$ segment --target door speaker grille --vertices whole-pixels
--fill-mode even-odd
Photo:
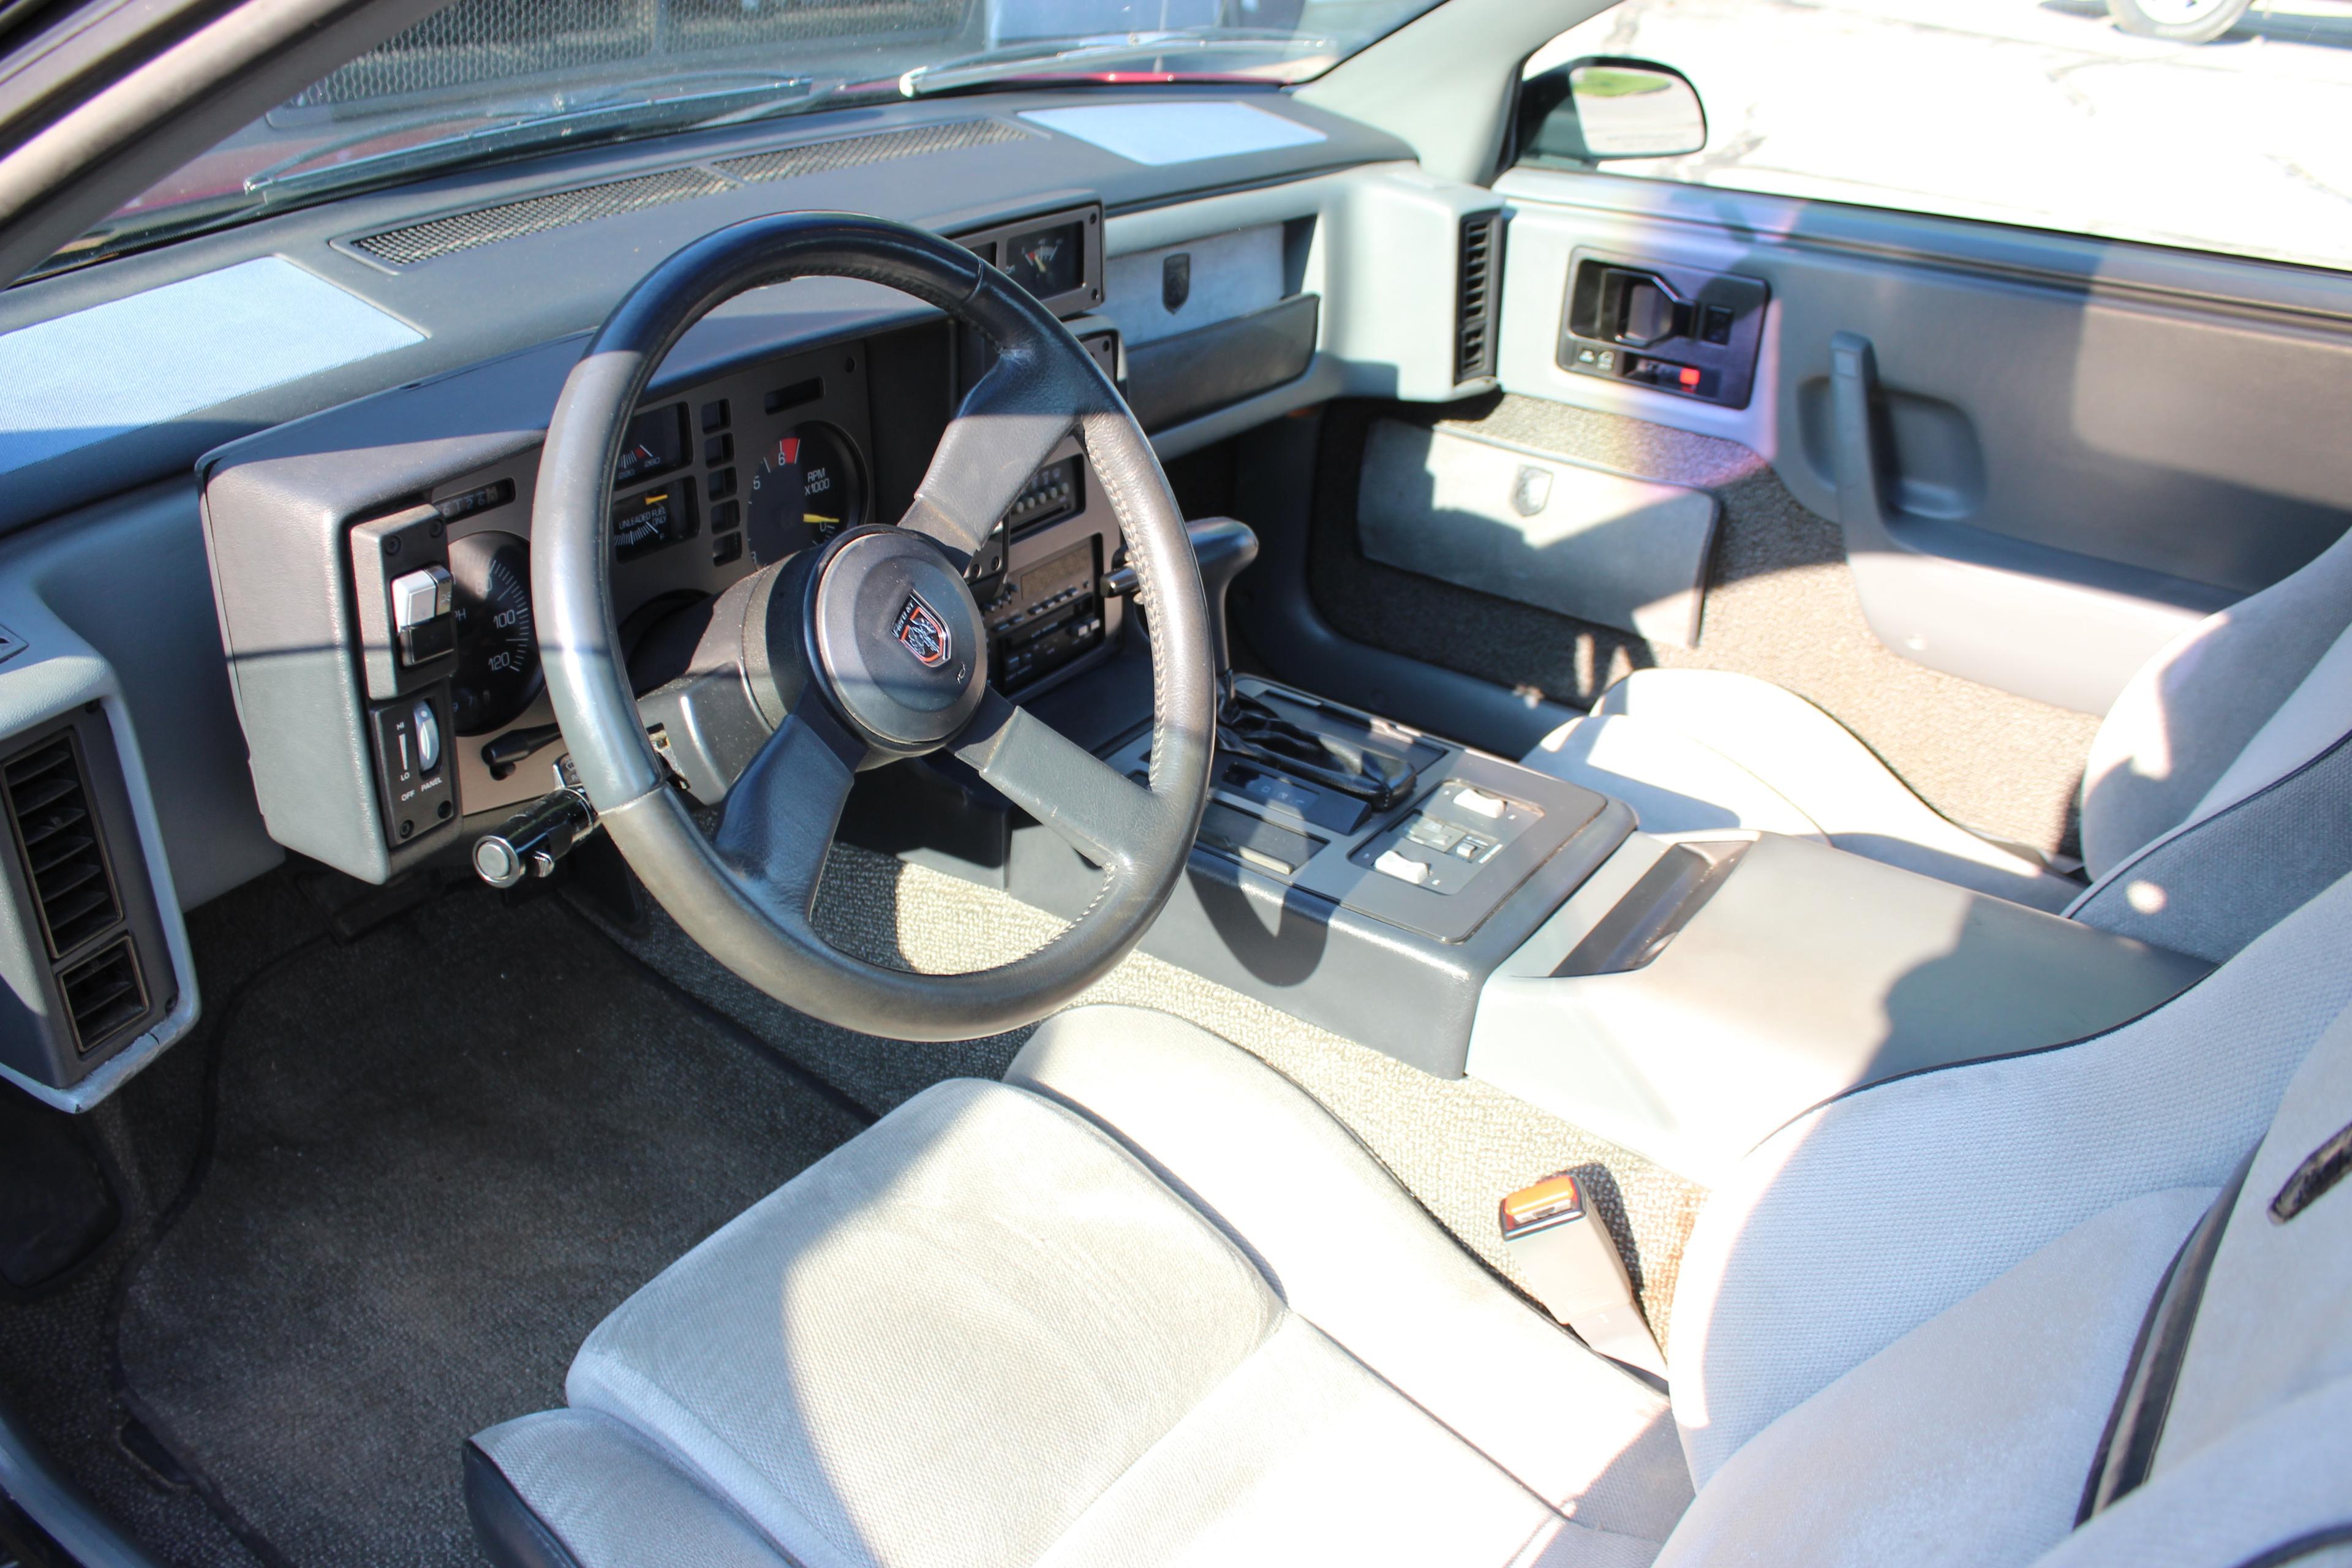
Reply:
[[[681,168],[537,196],[456,214],[352,240],[352,247],[373,258],[396,266],[409,266],[506,240],[713,195],[729,188],[728,183],[704,169]]]
[[[1456,383],[1465,382],[1494,374],[1496,366],[1496,336],[1499,302],[1496,277],[1504,219],[1498,211],[1467,216],[1461,220],[1458,273]]]
[[[754,184],[1026,139],[1027,133],[1001,121],[978,119],[865,134],[777,149],[718,162],[713,166],[735,180]]]
[[[10,819],[51,958],[60,958],[115,924],[122,914],[107,861],[81,758],[70,731],[63,731],[20,752],[0,768]]]

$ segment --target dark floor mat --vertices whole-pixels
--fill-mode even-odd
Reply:
[[[484,1425],[561,1403],[562,1373],[584,1333],[632,1290],[710,1231],[856,1131],[863,1118],[843,1100],[658,980],[552,899],[509,910],[481,892],[443,899],[349,948],[320,945],[254,988],[221,1050],[212,1150],[187,1206],[134,1271],[118,1338],[127,1389],[153,1428],[263,1557],[301,1565],[477,1563],[459,1494],[461,1444]]]

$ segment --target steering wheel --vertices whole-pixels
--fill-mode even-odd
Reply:
[[[856,214],[794,213],[751,220],[708,235],[656,267],[614,310],[565,383],[544,446],[532,515],[532,593],[545,677],[565,745],[603,825],[655,899],[713,956],[767,994],[834,1025],[905,1040],[966,1039],[1034,1022],[1098,980],[1141,937],[1182,872],[1205,803],[1213,740],[1213,668],[1204,597],[1183,520],[1147,438],[1104,374],[1070,333],[1020,287],[964,248],[913,227]],[[996,360],[959,406],[899,526],[861,526],[759,572],[722,595],[696,664],[763,740],[726,791],[720,829],[707,838],[649,743],[624,654],[610,594],[612,489],[625,431],[654,373],[687,330],[716,306],[748,289],[810,275],[865,279],[902,290],[986,336]],[[845,797],[861,768],[948,750],[1104,872],[1100,892],[1062,935],[1016,962],[964,975],[922,975],[880,967],[834,949],[813,926],[812,907]],[[1055,444],[1076,432],[1122,531],[1150,634],[1155,705],[1148,786],[1119,773],[987,685],[985,627],[962,568]]]

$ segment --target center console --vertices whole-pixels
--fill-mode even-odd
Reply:
[[[1641,834],[1629,806],[1516,763],[1230,668],[1223,629],[1224,587],[1255,552],[1247,529],[1222,520],[1192,524],[1220,663],[1219,748],[1190,869],[1142,944],[1146,951],[1441,1077],[1475,1076],[1708,1186],[1773,1131],[1822,1101],[1895,1077],[2084,1039],[2162,1004],[2209,972],[2204,963],[1803,839],[1750,834],[1679,844]],[[1096,896],[1100,872],[952,765],[885,769],[866,790],[865,825],[929,824],[923,841],[877,844],[1003,887],[1025,901],[1073,918]],[[1150,767],[1151,679],[1141,637],[1029,702],[1040,717],[1139,781]],[[1045,595],[1035,615],[1056,627],[1132,588],[1116,566],[1088,590]],[[922,800],[878,798],[921,778]]]
[[[1220,667],[1219,743],[1208,804],[1188,871],[1143,943],[1147,952],[1444,1077],[1464,1072],[1480,985],[1632,833],[1632,811],[1575,784],[1273,682],[1231,672],[1223,625],[1224,586],[1255,556],[1255,540],[1240,523],[1216,519],[1192,524]],[[1153,690],[1144,639],[1129,637],[1102,660],[1048,682],[1043,679],[1135,585],[1117,564],[1096,579],[1083,574],[1097,561],[1048,555],[983,605],[994,632],[1002,679],[1043,719],[1133,778],[1149,776]],[[1054,834],[1029,823],[952,760],[929,759],[869,774],[853,796],[842,830],[853,839],[1003,888],[1028,903],[1074,918],[1096,897],[1101,875]]]

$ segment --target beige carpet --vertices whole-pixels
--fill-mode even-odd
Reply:
[[[1666,1340],[1678,1262],[1705,1193],[1678,1176],[1475,1079],[1442,1080],[1163,961],[1135,953],[1082,999],[1146,1006],[1189,1019],[1253,1052],[1313,1096],[1344,1123],[1436,1219],[1497,1273],[1517,1279],[1496,1234],[1496,1205],[1503,1194],[1557,1170],[1579,1169],[1626,1257],[1658,1337]],[[839,846],[829,863],[818,922],[836,946],[877,963],[929,973],[964,973],[1024,954],[1053,936],[1062,922],[997,890],[867,852]],[[941,1047],[878,1039],[822,1024],[766,997],[728,973],[657,910],[637,932],[606,927],[625,946],[686,988],[878,1111],[950,1075],[1000,1077],[1028,1032]]]

